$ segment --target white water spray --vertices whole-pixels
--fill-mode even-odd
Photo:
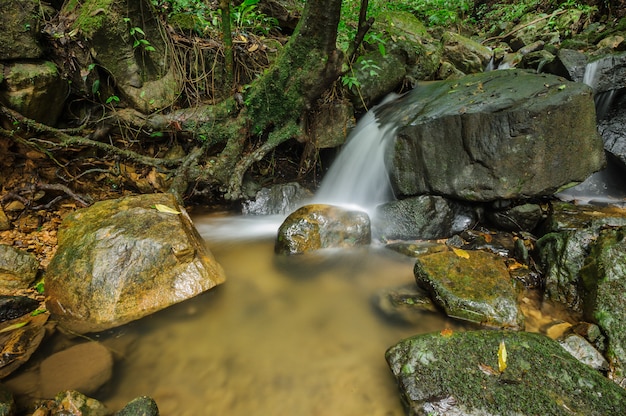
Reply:
[[[380,125],[373,108],[359,120],[356,127],[350,134],[343,148],[327,173],[312,202],[330,204],[356,208],[367,212],[371,215],[376,205],[393,199],[393,194],[389,180],[385,163],[385,155],[387,146],[392,143],[397,128],[390,124]]]

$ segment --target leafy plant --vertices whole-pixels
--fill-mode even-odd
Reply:
[[[132,26],[129,29],[129,33],[134,39],[133,44],[133,48],[138,48],[136,47],[142,46],[144,50],[149,52],[151,51],[155,51],[155,49],[145,37],[146,35],[144,31],[140,27]],[[124,21],[130,25],[130,18],[124,18]]]
[[[274,18],[268,16],[258,10],[257,5],[260,0],[244,0],[241,4],[233,8],[231,14],[231,20],[233,25],[237,30],[242,31],[247,30],[253,32],[257,32],[261,34],[266,35],[274,28],[278,27],[278,21]]]

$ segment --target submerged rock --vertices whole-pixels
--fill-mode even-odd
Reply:
[[[394,321],[411,324],[418,324],[423,321],[425,312],[437,312],[438,310],[426,292],[421,288],[413,283],[394,288],[386,289],[378,293],[373,297],[372,301],[375,307],[380,311],[382,315]]]
[[[41,397],[53,397],[61,391],[70,390],[75,390],[85,394],[93,394],[111,378],[113,370],[113,357],[110,351],[99,342],[86,342],[56,353],[48,357],[41,363],[40,372]]]
[[[155,401],[150,397],[142,396],[134,399],[130,402],[121,410],[114,415],[117,416],[159,416],[159,412],[158,407]]]
[[[553,194],[561,188],[584,180],[592,173],[602,168],[605,162],[602,140],[596,129],[595,110],[591,87],[551,75],[530,73],[520,70],[504,70],[470,75],[461,79],[423,84],[397,100],[376,109],[377,118],[383,123],[394,123],[398,125],[396,141],[387,158],[392,185],[399,198],[424,194],[435,194],[461,200],[486,201],[517,198],[521,199]]]
[[[595,370],[579,362],[556,342],[540,334],[506,331],[484,331],[476,331],[418,335],[401,341],[386,352],[386,358],[399,387],[402,401],[409,415],[479,415],[483,416],[510,415],[606,415],[621,414],[626,407],[626,391],[612,383]],[[506,358],[502,360],[501,342],[506,350]],[[504,361],[505,367],[500,362]]]
[[[101,331],[138,319],[210,289],[224,281],[224,272],[208,250],[183,207],[170,194],[152,194],[99,202],[88,208],[79,210],[66,218],[60,226],[58,236],[58,249],[45,274],[48,308],[66,329],[79,333]]]
[[[110,411],[102,403],[79,392],[70,390],[57,394],[53,400],[46,400],[38,404],[37,408],[32,416],[106,416],[110,415]]]
[[[274,251],[278,254],[300,254],[310,251],[326,248],[345,248],[366,245],[371,242],[371,229],[369,216],[365,212],[347,210],[336,206],[321,204],[312,204],[300,208],[288,216],[279,228]]]
[[[467,251],[457,249],[453,251],[440,252],[419,257],[414,268],[415,277],[419,286],[427,290],[434,302],[442,308],[448,316],[492,327],[522,329],[524,325],[522,312],[518,306],[518,289],[501,257],[484,251]]]

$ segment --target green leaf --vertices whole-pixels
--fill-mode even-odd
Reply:
[[[3,333],[12,331],[20,328],[28,324],[29,321],[27,320],[22,322],[21,322],[10,325],[0,330],[0,333]]]

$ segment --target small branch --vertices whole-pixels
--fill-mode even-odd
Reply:
[[[0,106],[0,114],[5,116],[19,123],[36,132],[49,134],[58,140],[57,146],[66,147],[76,145],[90,147],[102,150],[121,157],[129,159],[141,164],[153,167],[172,166],[176,166],[181,163],[181,159],[170,160],[145,156],[133,151],[119,148],[109,144],[96,141],[85,137],[68,135],[63,131],[46,125],[27,118],[16,112],[3,106]],[[11,131],[0,128],[0,133],[9,137],[18,137],[15,131]],[[22,138],[21,138],[20,140],[30,141]],[[36,145],[30,144],[34,147]]]
[[[86,207],[91,204],[85,200],[87,199],[75,193],[66,186],[61,184],[51,184],[39,183],[35,186],[39,189],[44,190],[49,190],[60,191],[64,193],[70,197],[83,206]],[[48,205],[52,204],[52,202],[49,204]]]
[[[267,141],[249,154],[241,159],[234,169],[228,184],[228,191],[224,198],[232,200],[236,200],[243,197],[241,189],[245,172],[251,167],[253,163],[257,162],[264,158],[268,153],[282,143],[297,135],[296,132],[301,132],[298,126],[293,123],[289,123],[277,131],[271,133]]]

